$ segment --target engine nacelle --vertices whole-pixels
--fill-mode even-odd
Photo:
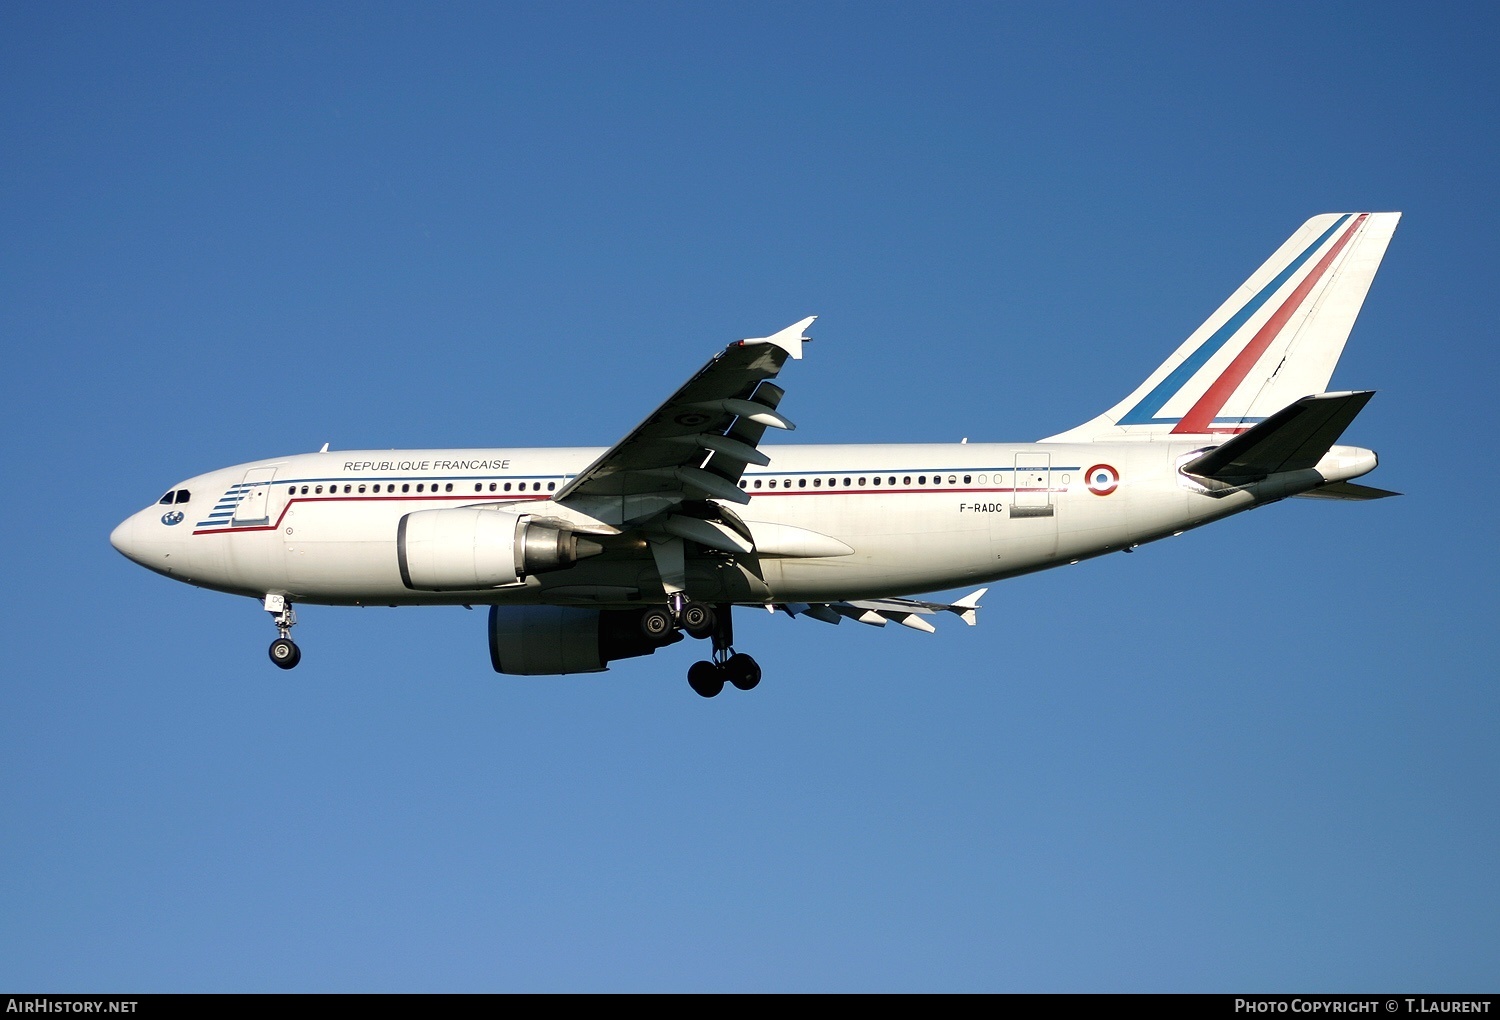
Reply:
[[[660,647],[682,640],[681,632],[674,631],[655,643],[639,627],[643,610],[604,610],[555,606],[491,606],[488,625],[491,662],[496,672],[515,675],[553,675],[604,671],[610,661],[650,654]]]
[[[529,575],[571,567],[579,558],[603,551],[599,545],[568,530],[513,511],[488,507],[457,507],[413,512],[402,517],[398,525],[396,548],[401,578],[408,589],[442,591],[480,590],[514,584]]]

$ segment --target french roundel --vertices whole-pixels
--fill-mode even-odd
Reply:
[[[1118,485],[1119,479],[1118,471],[1112,466],[1107,464],[1097,464],[1088,468],[1085,477],[1087,488],[1096,495],[1105,496],[1114,492]]]

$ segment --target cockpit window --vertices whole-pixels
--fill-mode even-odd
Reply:
[[[189,502],[190,498],[190,491],[186,489],[178,489],[175,494],[175,502],[178,504],[184,504]]]
[[[174,501],[175,492],[169,490],[158,502],[162,505],[171,505]]]

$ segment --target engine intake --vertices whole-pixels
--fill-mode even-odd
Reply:
[[[461,507],[417,511],[403,516],[398,524],[396,550],[402,582],[411,590],[449,591],[490,589],[516,583],[529,575],[571,568],[578,559],[602,552],[602,547],[568,529],[506,510],[486,507]]]

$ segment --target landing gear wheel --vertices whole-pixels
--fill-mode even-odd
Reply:
[[[674,624],[671,614],[664,607],[651,607],[644,611],[640,621],[641,630],[646,636],[654,641],[660,641],[672,632],[674,628]]]
[[[684,605],[681,615],[681,624],[688,635],[696,639],[703,639],[711,636],[715,627],[715,615],[713,610],[703,603],[690,601]]]
[[[705,698],[716,697],[723,689],[725,681],[723,670],[712,662],[700,661],[691,666],[688,672],[688,681],[690,686],[696,693]]]
[[[728,681],[739,690],[748,691],[758,685],[762,676],[761,668],[751,656],[738,652],[730,657],[721,668]]]
[[[271,643],[269,650],[269,655],[272,662],[281,669],[288,670],[293,668],[300,662],[301,652],[297,645],[288,638],[279,638]]]

